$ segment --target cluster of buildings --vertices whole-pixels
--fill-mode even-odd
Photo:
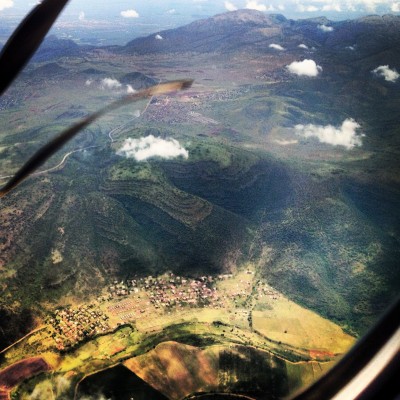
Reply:
[[[235,89],[230,89],[217,91],[213,91],[207,92],[203,99],[207,101],[207,102],[212,101],[219,101],[217,102],[228,101],[233,100],[238,98],[249,92],[249,88],[239,88]]]
[[[199,307],[212,304],[214,306],[219,297],[217,290],[212,284],[214,280],[214,278],[210,276],[204,276],[199,279],[186,279],[179,276],[171,276],[169,280],[163,279],[148,283],[148,294],[151,302],[156,309],[161,308],[167,308],[188,306]]]
[[[172,124],[179,124],[184,123],[189,121],[188,113],[192,108],[190,104],[176,101],[172,104],[169,98],[153,98],[148,112],[144,113],[143,116],[147,121],[154,121]]]
[[[151,304],[157,309],[163,309],[175,307],[191,306],[196,307],[208,305],[212,304],[216,307],[219,296],[217,290],[214,286],[215,278],[211,276],[203,276],[197,279],[184,278],[171,273],[156,278],[151,276],[119,282],[115,281],[108,289],[111,297],[114,298],[126,297],[135,293],[139,299],[141,293],[145,294]],[[116,309],[117,305],[109,307],[109,311],[114,312],[123,310]],[[144,308],[139,312],[145,313]]]
[[[151,111],[145,114],[146,121],[160,121],[168,123],[176,124],[188,122],[195,122],[207,124],[214,124],[218,122],[205,116],[200,116],[203,118],[199,118],[200,114],[197,113],[193,114],[194,110],[209,108],[209,103],[215,101],[221,102],[233,100],[245,94],[250,89],[244,88],[240,88],[236,89],[230,89],[218,91],[212,91],[199,93],[187,92],[183,95],[182,94],[183,101],[174,101],[173,104],[169,98],[158,98],[156,97],[151,100]]]
[[[280,293],[267,284],[262,282],[258,282],[255,299],[258,300],[264,299],[271,300],[276,300],[280,297]]]
[[[265,283],[258,281],[254,289],[253,280],[245,278],[233,280],[233,274],[214,276],[204,276],[196,278],[190,278],[178,276],[172,273],[156,277],[149,276],[121,281],[114,281],[107,287],[107,293],[102,296],[93,304],[58,309],[48,321],[52,330],[52,335],[59,350],[67,350],[80,342],[109,331],[122,323],[132,321],[146,317],[150,309],[152,313],[157,309],[162,314],[189,308],[209,307],[215,309],[223,308],[227,306],[226,300],[238,305],[252,293],[256,299],[277,299],[279,295],[275,290]],[[105,303],[106,309],[101,311],[100,303]],[[253,274],[249,270],[247,274]]]
[[[69,307],[62,309],[57,309],[54,314],[49,320],[49,322],[53,330],[52,336],[54,339],[59,350],[65,350],[84,340],[91,338],[96,335],[109,331],[110,327],[108,323],[109,317],[99,310],[94,308],[96,306],[92,305],[83,305],[76,308]]]

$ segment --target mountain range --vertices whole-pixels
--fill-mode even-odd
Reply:
[[[252,10],[239,10],[233,12],[217,15],[209,19],[196,21],[180,28],[162,31],[144,38],[136,38],[118,50],[127,54],[148,54],[184,52],[230,54],[237,52],[260,53],[273,52],[268,46],[273,43],[284,43],[286,49],[300,51],[297,45],[304,44],[310,48],[323,46],[325,51],[329,49],[342,49],[348,46],[357,46],[357,57],[371,55],[375,52],[391,53],[394,58],[400,41],[400,17],[393,15],[373,16],[365,17],[355,20],[337,22],[331,21],[323,17],[300,20],[288,20],[283,15],[277,14],[268,15],[264,13]],[[387,62],[394,62],[393,58]]]
[[[2,214],[0,283],[5,294],[0,301],[2,343],[8,344],[23,333],[17,327],[23,317],[31,328],[34,314],[40,314],[39,304],[54,305],[68,293],[84,299],[112,279],[167,272],[191,276],[232,272],[249,260],[259,265],[259,274],[290,298],[339,323],[355,335],[365,331],[399,290],[400,192],[398,183],[400,139],[398,109],[400,102],[398,83],[372,72],[379,66],[400,67],[400,17],[391,15],[367,17],[351,21],[334,22],[323,18],[293,21],[281,15],[269,15],[251,10],[239,10],[133,40],[122,47],[84,47],[53,37],[47,39],[24,74],[0,103],[9,131],[0,134],[1,176],[8,175],[53,134],[123,92],[128,84],[137,90],[154,84],[164,78],[195,77],[195,86],[186,95],[168,100],[155,98],[141,108],[142,118],[135,120],[131,109],[91,127],[64,150],[59,158],[71,152],[65,163],[49,173],[33,177],[0,204]],[[122,139],[152,136],[177,139],[189,151],[189,159],[151,159],[143,163],[116,154]],[[293,134],[295,125],[339,126],[347,117],[360,121],[364,134],[362,147],[350,151]],[[320,68],[316,77],[294,75],[286,68],[291,62],[312,58]],[[116,88],[105,90],[102,79],[112,79]],[[118,127],[114,143],[108,136]],[[56,159],[45,168],[55,167]]]

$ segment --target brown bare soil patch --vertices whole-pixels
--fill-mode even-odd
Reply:
[[[1,390],[0,388],[0,400],[9,400],[10,398],[10,396],[9,391]]]
[[[192,393],[202,391],[207,392],[218,389],[218,371],[217,364],[218,352],[214,354],[213,350],[204,350],[188,345],[184,345],[174,342],[167,342],[159,345],[152,351],[145,355],[128,360],[123,364],[142,379],[160,392],[172,399],[177,399],[182,398]]]
[[[12,365],[6,368],[0,372],[0,388],[6,391],[10,390],[14,387],[21,383],[25,380],[34,376],[42,372],[46,372],[51,370],[51,368],[42,357],[36,357],[23,360]]]
[[[110,353],[110,356],[113,356],[125,350],[126,348],[126,346],[117,346],[119,347],[114,347]]]
[[[313,359],[323,360],[327,359],[331,359],[335,356],[334,353],[327,351],[314,349],[309,351],[310,357]]]

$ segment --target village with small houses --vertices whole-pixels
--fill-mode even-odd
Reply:
[[[132,325],[141,321],[155,321],[162,317],[197,309],[219,310],[224,309],[228,312],[240,308],[244,311],[250,311],[255,301],[265,298],[276,300],[280,294],[261,280],[256,280],[252,270],[247,270],[239,274],[224,274],[216,276],[211,275],[194,278],[184,277],[169,273],[157,277],[149,276],[123,280],[114,280],[109,284],[100,296],[89,304],[82,305],[75,307],[69,306],[56,309],[48,319],[49,332],[54,340],[58,350],[67,350],[98,335],[106,334],[120,326],[128,323]]]

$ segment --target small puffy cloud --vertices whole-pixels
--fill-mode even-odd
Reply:
[[[57,392],[58,395],[60,395],[64,393],[71,388],[71,383],[69,380],[62,376],[55,378],[55,385]]]
[[[322,69],[322,67],[316,64],[314,60],[308,59],[306,59],[302,61],[295,61],[288,65],[287,68],[290,73],[300,76],[316,77]]]
[[[251,9],[264,12],[268,10],[266,5],[258,3],[258,0],[251,0],[247,1],[245,9]]]
[[[103,78],[101,82],[101,88],[104,89],[117,89],[122,87],[122,85],[118,80],[111,78]]]
[[[330,3],[332,4],[327,4],[322,7],[322,11],[331,11],[342,12],[342,9],[340,4],[338,3]]]
[[[358,3],[361,3],[368,12],[376,12],[377,5],[378,6],[386,3],[387,5],[387,0],[363,0]]]
[[[168,10],[167,9],[166,13],[172,15],[177,13],[176,9],[173,8]]]
[[[269,47],[270,48],[280,51],[284,51],[285,49],[285,48],[278,44],[270,44]]]
[[[302,12],[316,12],[320,10],[315,6],[313,5],[307,5],[307,6],[302,4],[298,4],[297,7],[297,11]]]
[[[85,13],[82,11],[81,11],[78,16],[79,21],[84,21],[85,19]]]
[[[345,49],[353,51],[355,50],[355,46],[353,45],[351,46],[346,46]]]
[[[308,46],[304,44],[300,44],[299,43],[298,48],[304,49],[308,49]]]
[[[285,10],[285,6],[282,4],[277,6],[279,7],[277,8],[281,11],[284,11]]]
[[[347,11],[354,12],[356,11],[356,7],[352,4],[351,3],[347,3],[346,5]]]
[[[224,5],[226,9],[226,10],[231,11],[236,11],[238,9],[234,4],[229,1],[225,1],[224,4]]]
[[[326,24],[321,24],[323,25],[318,25],[318,29],[319,29],[324,32],[331,32],[335,29],[333,27],[325,25]]]
[[[86,80],[85,85],[85,86],[89,86],[94,82],[90,79],[87,79],[89,80]]]
[[[395,13],[396,13],[400,12],[400,2],[394,2],[396,3],[392,3],[391,6],[391,11]]]
[[[286,140],[276,139],[275,142],[276,143],[282,146],[286,146],[293,145],[298,143],[298,140]]]
[[[132,86],[128,84],[129,85],[126,85],[127,90],[127,94],[132,94],[136,93],[136,91]]]
[[[14,5],[14,4],[13,0],[0,0],[0,11],[1,11],[8,8],[12,8]]]
[[[125,140],[122,147],[117,152],[117,154],[129,158],[133,158],[137,161],[145,161],[151,158],[157,157],[165,159],[171,159],[179,157],[188,158],[189,154],[187,150],[181,146],[181,144],[176,140],[172,138],[168,139],[162,139],[149,134],[149,136],[137,139],[129,138]]]
[[[397,80],[400,76],[398,72],[394,69],[390,69],[388,65],[382,65],[373,70],[372,72],[379,76],[384,78],[387,81],[392,82],[396,82]]]
[[[121,12],[121,16],[125,18],[138,18],[139,16],[138,12],[133,9],[129,9]]]
[[[38,385],[37,385],[33,391],[29,396],[28,399],[31,400],[39,400],[45,398],[45,390]]]
[[[329,144],[335,146],[342,146],[349,150],[357,146],[362,146],[362,142],[361,138],[365,135],[357,133],[357,131],[361,126],[354,120],[348,117],[339,128],[329,125],[326,126],[309,124],[307,125],[295,125],[295,130],[298,135],[306,138],[313,137],[317,138],[320,142]]]
[[[158,40],[163,40],[163,38],[160,34],[156,34],[158,35],[155,35],[155,39]]]

